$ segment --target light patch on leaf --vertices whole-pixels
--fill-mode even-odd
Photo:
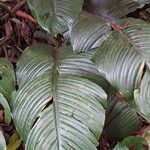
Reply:
[[[10,138],[7,146],[7,150],[17,150],[18,149],[20,145],[22,140],[20,138],[18,134],[19,133],[14,133]]]

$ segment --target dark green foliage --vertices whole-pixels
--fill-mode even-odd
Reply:
[[[117,142],[128,136],[137,130],[140,126],[140,122],[138,115],[144,118],[146,123],[150,122],[150,96],[149,92],[150,88],[149,82],[150,76],[150,23],[141,20],[132,18],[123,18],[129,13],[150,3],[149,0],[92,0],[87,0],[84,4],[84,0],[48,0],[44,1],[40,0],[29,0],[28,3],[33,15],[41,27],[53,37],[52,44],[41,43],[27,47],[18,61],[16,71],[17,84],[15,82],[15,74],[13,70],[13,66],[6,60],[0,58],[0,93],[7,98],[11,107],[12,117],[17,130],[26,145],[26,150],[39,150],[43,149],[48,150],[96,150],[99,143],[99,139],[102,134],[109,142]],[[131,136],[116,145],[115,150],[127,150],[134,144],[138,150],[143,150],[144,138]],[[19,89],[14,92],[16,84]],[[60,39],[64,35],[65,39]]]

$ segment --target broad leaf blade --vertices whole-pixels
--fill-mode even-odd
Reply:
[[[141,7],[141,5],[150,3],[150,1],[148,0],[143,1],[143,0],[112,0],[89,0],[86,2],[85,9],[86,10],[91,13],[99,16],[104,19],[104,20],[108,22],[109,21],[115,21],[115,20],[124,16],[131,12],[135,11],[138,7]]]
[[[51,85],[52,84],[48,81],[51,80],[49,78],[45,78],[45,80],[43,76],[40,77],[36,79],[38,80],[34,80],[30,86],[30,84],[26,84],[20,91],[16,96],[16,97],[14,96],[11,102],[12,110],[12,114],[14,122],[19,133],[23,139],[25,141],[30,130],[35,120],[39,113],[40,112],[41,112],[49,101],[51,101],[52,97],[52,93],[46,89],[50,89]],[[38,85],[43,85],[42,88]]]
[[[55,146],[53,144],[63,147],[63,143],[68,139],[67,145],[69,146],[69,141],[72,142],[68,138],[68,132],[72,132],[76,135],[79,128],[83,129],[79,132],[78,136],[81,134],[85,140],[82,141],[84,142],[80,145],[83,149],[87,148],[87,144],[90,145],[89,149],[93,148],[98,144],[98,140],[104,124],[105,115],[105,111],[101,104],[101,102],[104,106],[106,96],[101,88],[95,84],[85,79],[79,77],[71,76],[65,76],[58,79],[57,84],[57,91],[55,91],[56,95],[53,98],[53,104],[52,101],[52,88],[50,76],[49,74],[44,74],[46,75],[41,76],[30,82],[20,90],[16,97],[15,102],[13,106],[13,116],[17,129],[25,141],[29,132],[30,134],[27,144],[29,146],[28,149],[35,149],[40,139],[42,140],[44,137],[48,140],[44,141],[49,143],[47,147]],[[39,114],[39,122],[37,122],[30,133],[30,130]],[[52,103],[47,110],[43,110],[48,102]],[[42,116],[42,109],[44,114],[47,112],[47,115]],[[51,136],[53,137],[56,143],[53,143]],[[48,136],[43,135],[44,133],[44,129]],[[90,142],[84,145],[83,143],[85,142]],[[42,118],[47,121],[43,122]],[[38,134],[36,135],[33,134],[34,132]],[[42,86],[36,87],[42,84]],[[46,124],[47,128],[44,128]],[[46,144],[42,144],[44,145],[41,145],[42,147]],[[82,130],[85,128],[87,130]],[[59,139],[61,141],[59,144]],[[37,132],[38,129],[39,135]],[[34,139],[32,136],[34,135]],[[43,132],[43,134],[40,133]]]
[[[113,96],[109,99],[108,106],[106,113],[105,131],[106,136],[109,141],[117,141],[122,139],[128,136],[133,133],[139,128],[139,124],[138,117],[136,113],[136,110],[128,105],[125,101],[114,96]]]
[[[53,61],[52,54],[51,49],[52,51],[52,47],[50,47],[46,44],[37,44],[26,49],[21,57],[21,58],[17,64],[17,80],[19,84],[19,88],[23,88],[24,84],[36,77],[52,69]],[[77,55],[73,54],[73,50],[70,46],[66,47],[65,45],[65,47],[61,49],[61,51],[58,62],[59,63],[58,70],[59,74],[70,74],[79,76],[87,78],[95,82],[100,85],[105,89],[107,89],[109,85],[108,83],[101,75],[96,69],[91,59],[93,52],[83,53]]]
[[[0,130],[0,149],[2,150],[6,150],[6,142],[2,132]]]
[[[34,127],[31,131],[27,143],[27,149],[40,149],[42,145],[47,145],[46,148],[48,149],[52,148],[53,149],[60,149],[66,147],[66,149],[72,149],[74,146],[74,149],[95,149],[94,145],[98,145],[98,139],[103,126],[104,122],[105,111],[104,110],[98,101],[106,98],[105,93],[103,96],[100,88],[89,85],[89,81],[75,77],[71,76],[66,78],[66,77],[62,78],[58,81],[57,90],[57,95],[54,103],[47,109],[42,112],[38,121]],[[102,95],[95,95],[97,89]],[[42,140],[45,136],[46,139],[45,142]],[[97,102],[93,99],[97,98]],[[56,125],[55,121],[57,123],[57,127]],[[57,101],[57,105],[55,104]],[[37,142],[39,143],[37,146]],[[43,128],[45,131],[44,133]],[[39,138],[41,139],[40,142]],[[37,140],[34,139],[37,138]],[[84,88],[84,93],[83,91]]]
[[[83,0],[78,0],[74,1],[70,0],[62,0],[64,1],[58,0],[47,0],[43,2],[42,0],[29,0],[29,4],[30,8],[34,15],[36,19],[41,26],[43,28],[47,31],[52,33],[53,34],[61,33],[67,30],[74,22],[82,11]]]
[[[46,44],[36,44],[36,45],[26,48],[26,49],[22,55],[20,60],[18,61],[17,66],[17,70],[16,72],[17,76],[17,80],[19,88],[21,88],[25,85],[24,84],[36,77],[51,69],[52,68],[51,66],[53,61],[52,54],[52,50],[51,52],[52,47],[51,47]]]
[[[136,90],[139,86],[141,81],[143,67],[143,63],[146,63],[149,67],[150,55],[150,50],[149,52],[150,44],[150,24],[147,23],[139,20],[133,19],[125,19],[125,22],[129,22],[128,28],[124,30],[122,34],[121,33],[113,32],[112,36],[107,39],[109,40],[104,41],[104,42],[101,47],[98,48],[97,51],[94,56],[93,59],[98,69],[101,73],[105,74],[106,79],[115,87],[127,97],[133,98],[133,93],[135,88]]]
[[[15,76],[12,64],[6,60],[2,58],[0,58],[0,93],[9,100],[11,96],[11,94],[15,89]]]
[[[138,108],[146,117],[149,122],[150,122],[150,99],[149,101],[150,97],[150,92],[149,94],[150,88],[150,81],[149,83],[150,79],[150,70],[148,69],[147,69],[144,75],[143,79],[141,83],[139,95],[136,99],[135,97],[135,102]]]
[[[140,67],[142,63],[142,60],[139,54],[135,51],[133,46],[122,36],[124,35],[119,35],[119,33],[115,33],[115,31],[110,38],[104,42],[100,48],[98,48],[98,49],[94,55],[93,59],[98,69],[101,73],[105,74],[106,79],[115,87],[121,92],[127,96],[125,97],[132,97],[132,93],[133,93],[135,88],[137,88],[139,84],[137,78],[138,80],[138,74]]]
[[[145,139],[144,138],[139,136],[140,137],[136,136],[138,137],[134,136],[130,136],[126,138],[125,138],[122,143],[124,145],[128,147],[128,148],[133,147],[135,147],[135,149],[140,150],[145,150],[145,146],[144,148],[145,144]]]
[[[11,113],[9,105],[7,101],[3,96],[4,95],[0,94],[0,104],[3,106],[5,115],[5,121],[8,125],[10,123],[11,119]]]
[[[108,37],[110,31],[106,24],[99,18],[95,16],[85,13],[83,13],[78,20],[71,29],[70,34],[71,43],[74,51],[77,52],[86,52],[86,51],[96,47],[100,46],[103,41]]]
[[[143,62],[144,60],[149,67],[150,67],[149,60],[150,62],[150,50],[149,52],[150,46],[150,24],[144,21],[138,19],[133,19],[131,18],[127,19],[120,20],[121,25],[125,24],[125,22],[129,23],[127,28],[123,31],[123,33],[127,40],[129,40],[132,45],[133,46],[134,46],[136,52],[140,55],[143,60]]]
[[[20,82],[24,77],[23,73],[19,76],[19,72],[28,72],[27,77],[29,80],[24,81],[20,89],[13,98],[11,102],[13,118],[15,124],[18,131],[23,139],[26,143],[26,149],[29,150],[35,149],[39,150],[44,148],[48,149],[63,149],[64,147],[67,149],[95,149],[98,144],[98,140],[102,131],[104,123],[105,117],[106,95],[102,88],[93,82],[85,78],[89,76],[93,73],[97,76],[99,75],[89,58],[92,57],[89,55],[81,55],[75,56],[69,47],[69,52],[62,52],[58,58],[53,57],[53,62],[51,53],[49,53],[50,58],[46,57],[48,53],[42,50],[43,56],[40,56],[38,53],[40,50],[36,45],[37,51],[37,57],[33,57],[26,51],[33,52],[28,49],[25,51],[17,67],[19,71],[17,75],[20,77]],[[37,70],[41,70],[41,66],[39,66],[37,60],[41,57],[49,63],[44,63],[49,67],[46,71],[44,68],[41,74],[36,74]],[[83,61],[79,61],[78,65],[74,67],[74,63],[78,57],[80,59]],[[33,67],[31,61],[36,61]],[[74,72],[68,72],[72,70],[71,65],[74,69]],[[87,67],[87,61],[90,66],[91,67]],[[88,71],[84,74],[84,70]],[[26,65],[22,62],[27,62]],[[24,58],[30,59],[28,61]],[[20,67],[23,65],[25,67]],[[36,69],[34,69],[36,65]],[[83,140],[82,142],[81,137]]]
[[[122,141],[122,142],[117,144],[113,150],[128,150],[132,148],[130,147],[134,147],[134,149],[139,150],[143,150],[147,149],[143,146],[145,146],[145,142],[144,138],[139,136],[140,137],[136,136],[138,137],[134,136],[130,136],[126,138]]]
[[[101,76],[103,75],[99,73],[94,64],[91,60],[91,59],[93,55],[93,51],[85,53],[75,54],[72,52],[72,48],[69,46],[70,47],[66,47],[61,51],[60,55],[61,57],[59,63],[60,64],[59,69],[58,68],[60,74],[69,74],[83,77],[88,79],[94,82],[99,85],[105,90],[107,90],[108,89],[110,85],[106,79]]]

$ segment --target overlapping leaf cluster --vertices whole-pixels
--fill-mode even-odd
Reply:
[[[150,24],[144,21],[133,18],[124,18],[127,14],[150,3],[149,0],[141,0],[137,1],[133,0],[86,0],[88,1],[78,0],[74,1],[70,0],[47,0],[43,2],[42,0],[29,0],[29,5],[32,12],[41,27],[52,35],[63,34],[68,35],[70,44],[69,46],[56,47],[45,44],[38,44],[30,47],[25,50],[17,65],[17,83],[20,89],[13,94],[11,102],[12,114],[14,122],[18,131],[26,145],[26,150],[37,150],[44,149],[48,150],[75,149],[85,149],[94,150],[98,145],[98,141],[103,129],[106,137],[110,141],[122,139],[137,130],[139,126],[139,122],[137,112],[145,118],[147,122],[150,122],[150,84]],[[126,24],[129,24],[124,28],[120,28]]]

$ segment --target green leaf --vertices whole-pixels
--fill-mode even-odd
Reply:
[[[138,74],[140,67],[142,63],[142,60],[136,51],[135,51],[133,46],[121,35],[118,34],[120,33],[116,33],[114,32],[110,38],[104,42],[100,48],[98,48],[98,49],[94,55],[93,59],[96,66],[99,71],[104,74],[104,76],[113,86],[117,88],[119,92],[121,92],[127,96],[125,97],[131,97],[134,90],[135,89],[138,87],[139,83],[137,79],[138,79]]]
[[[150,41],[149,43],[150,39],[150,24],[144,21],[136,19],[128,18],[130,19],[124,19],[119,21],[118,23],[120,22],[121,24],[119,25],[122,25],[126,23],[124,22],[129,23],[128,27],[125,29],[123,33],[124,35],[130,42],[134,48],[141,57],[144,63],[145,62],[149,67],[150,69],[149,59],[150,61],[150,50],[149,52],[150,45]]]
[[[42,51],[43,55],[43,60],[41,55],[38,55],[40,49],[37,48],[36,58],[29,55],[28,59],[31,61],[26,60],[26,54],[30,54],[26,51],[32,52],[32,48],[36,48],[34,46],[25,50],[25,51],[20,60],[17,67],[19,71],[18,71],[17,75],[20,79],[18,84],[22,83],[22,87],[19,87],[20,90],[16,93],[11,102],[13,118],[14,122],[19,133],[26,144],[26,150],[39,150],[44,149],[48,150],[50,149],[54,150],[65,149],[80,149],[95,150],[99,143],[98,141],[102,131],[104,125],[105,115],[106,99],[106,95],[102,88],[95,83],[87,79],[86,80],[86,76],[96,70],[89,59],[84,56],[85,58],[81,55],[79,55],[82,61],[76,66],[74,65],[73,61],[75,61],[76,57],[72,55],[70,49],[68,53],[62,51],[61,55],[54,58],[51,54],[51,50],[49,48],[49,59],[46,59],[45,51]],[[43,65],[40,66],[39,63],[36,63],[38,59],[47,61],[47,66],[43,67]],[[22,81],[26,75],[21,73],[28,72],[27,76],[28,80],[22,82]],[[83,66],[85,66],[84,70],[88,69],[85,75],[81,75],[83,71]],[[87,67],[88,66],[84,61],[89,63],[91,68]],[[68,70],[73,70],[71,67],[75,67],[73,73]],[[41,74],[36,75],[36,72],[41,71]],[[31,62],[35,62],[33,66]],[[54,61],[51,61],[52,56]],[[24,68],[20,66],[25,65]],[[22,62],[28,62],[25,64]]]
[[[59,73],[62,74],[70,74],[80,76],[88,79],[94,82],[99,85],[105,90],[107,90],[108,89],[110,85],[106,79],[102,77],[102,74],[100,74],[94,65],[94,64],[91,60],[91,59],[93,55],[93,51],[85,53],[75,54],[72,52],[72,48],[70,47],[65,47],[64,50],[61,51],[60,56],[61,56],[59,63],[60,64],[59,69]],[[63,56],[65,56],[66,57],[61,57]],[[68,52],[69,50],[69,54]]]
[[[135,101],[137,107],[145,116],[150,123],[150,100],[149,102],[150,96],[150,92],[149,94],[150,88],[150,70],[148,69],[147,69],[144,75],[143,79],[141,83],[140,90],[138,94],[135,93],[135,97],[137,94],[137,98],[136,96]]]
[[[26,49],[22,55],[20,60],[18,61],[17,68],[17,80],[19,85],[19,89],[23,87],[24,84],[36,77],[41,75],[46,72],[51,70],[52,68],[53,63],[52,52],[52,47],[51,47],[46,44],[37,44]],[[102,89],[107,89],[109,85],[108,83],[101,75],[96,69],[91,59],[93,52],[84,53],[76,54],[78,55],[73,54],[72,48],[69,45],[68,47],[64,46],[61,50],[59,57],[58,64],[59,62],[58,70],[59,74],[70,74],[79,76],[87,78],[95,82],[101,86],[104,88]]]
[[[150,146],[150,129],[146,131],[145,134],[147,137],[147,141],[146,141],[149,148]]]
[[[123,99],[120,99],[114,96],[113,96],[109,99],[108,103],[108,107],[106,113],[105,129],[105,133],[108,140],[111,141],[116,141],[121,140],[126,137],[135,132],[139,127],[139,123],[137,114],[135,109],[130,107]]]
[[[12,64],[6,60],[2,58],[0,58],[0,93],[9,100],[11,98],[11,94],[15,89],[15,76]]]
[[[6,150],[6,143],[5,139],[1,130],[0,131],[0,150]]]
[[[129,150],[126,146],[121,143],[118,143],[113,150]]]
[[[61,33],[65,31],[74,23],[81,12],[82,10],[83,0],[75,0],[77,1],[69,0],[62,0],[64,1],[56,0],[45,0],[43,3],[43,0],[29,0],[28,4],[36,19],[42,28],[49,32],[53,34]]]
[[[126,19],[122,21],[125,22],[129,22],[128,28],[124,30],[122,34],[115,31],[113,33],[99,48],[97,48],[96,52],[94,55],[93,60],[96,65],[97,69],[98,67],[99,72],[103,73],[107,80],[115,87],[127,97],[131,99],[133,96],[134,89],[138,89],[139,86],[141,81],[143,69],[144,69],[143,64],[146,63],[149,67],[150,55],[150,50],[149,52],[150,44],[150,24],[147,23],[139,20],[133,19]]]
[[[115,21],[115,20],[124,16],[131,12],[135,11],[138,7],[142,7],[144,3],[145,4],[149,4],[150,2],[149,0],[118,0],[102,0],[104,1],[98,0],[88,0],[85,6],[85,10],[91,13],[99,16],[104,19],[104,20],[108,22],[109,21]]]
[[[47,145],[47,149],[53,146],[57,149],[64,146],[74,147],[73,145],[69,146],[73,137],[76,146],[81,139],[79,137],[82,137],[83,142],[81,142],[79,147],[90,149],[95,149],[94,147],[98,145],[98,140],[104,124],[105,112],[100,102],[103,102],[103,99],[106,99],[106,96],[100,87],[87,80],[78,77],[70,76],[63,76],[57,81],[56,85],[52,85],[50,74],[45,74],[39,77],[25,85],[19,92],[16,97],[15,102],[13,106],[13,115],[14,121],[19,132],[22,137],[25,141],[30,130],[39,115],[39,119],[30,132],[27,142],[27,149],[38,149],[42,146]],[[53,103],[46,109],[44,109],[48,103]],[[77,135],[79,136],[78,139],[79,140],[75,139]],[[46,139],[44,144],[42,138]],[[51,100],[53,95],[53,101]],[[73,136],[68,136],[71,134]]]
[[[103,41],[106,40],[109,35],[110,30],[104,22],[104,21],[97,17],[89,14],[87,13],[83,13],[78,20],[71,29],[70,34],[71,43],[75,52],[85,52],[93,48],[100,46]]]
[[[122,141],[122,142],[117,144],[113,150],[127,150],[131,149],[140,150],[145,150],[144,144],[145,146],[145,141],[143,137],[130,136],[126,138]]]
[[[0,94],[0,104],[3,106],[5,115],[5,123],[9,124],[11,121],[11,113],[9,105],[7,101],[3,96],[4,95]]]
[[[144,138],[142,137],[128,136],[130,137],[125,138],[122,143],[122,144],[128,146],[126,147],[130,148],[134,147],[134,149],[139,150],[145,150],[144,146],[145,142]]]
[[[7,146],[7,150],[17,150],[21,144],[21,140],[18,134],[15,132],[10,138]]]
[[[51,69],[52,67],[53,59],[51,53],[52,55],[51,49],[53,48],[45,44],[39,44],[26,48],[25,52],[22,55],[20,60],[18,61],[17,66],[17,70],[16,72],[17,76],[17,80],[19,88],[20,88],[27,82],[38,76]]]

